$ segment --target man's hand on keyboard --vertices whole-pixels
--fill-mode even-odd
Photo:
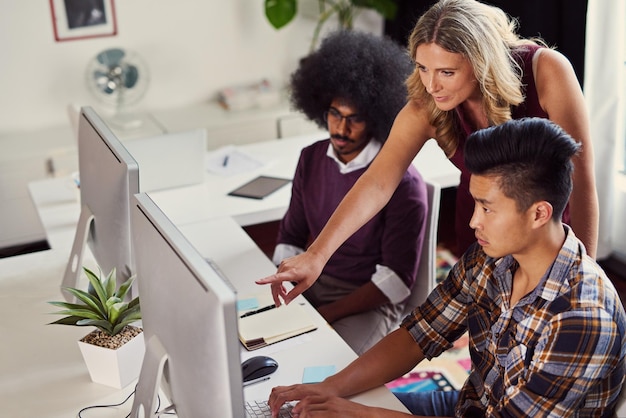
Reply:
[[[272,411],[272,417],[279,417],[278,412],[280,408],[284,403],[292,401],[300,401],[293,407],[292,414],[295,416],[301,415],[306,416],[313,411],[321,416],[328,417],[365,417],[373,411],[371,409],[361,405],[336,396],[329,392],[329,386],[322,383],[316,383],[312,384],[298,384],[290,386],[279,386],[272,389],[268,403]]]

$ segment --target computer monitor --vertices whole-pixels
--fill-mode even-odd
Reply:
[[[160,387],[169,399],[179,418],[194,418],[202,416],[245,417],[235,291],[212,265],[207,262],[146,194],[141,193],[133,197],[131,211],[132,238],[141,305],[146,350],[135,394],[131,418],[155,417],[156,398]]]
[[[78,287],[82,269],[83,253],[88,245],[100,269],[106,275],[115,267],[118,285],[133,274],[133,267],[130,238],[130,219],[129,212],[130,198],[139,191],[139,167],[136,161],[99,116],[91,107],[84,107],[80,110],[78,133],[79,181],[81,210],[69,259],[60,288]],[[64,297],[70,302],[74,300],[73,296],[63,290]]]

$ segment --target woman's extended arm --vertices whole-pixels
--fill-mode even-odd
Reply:
[[[549,119],[556,123],[582,145],[581,152],[574,159],[574,172],[573,189],[570,199],[570,206],[571,226],[578,238],[585,244],[588,254],[595,258],[597,249],[599,213],[594,168],[593,147],[590,132],[589,119],[583,94],[571,64],[564,56],[556,51],[548,49],[540,49],[540,53],[534,57],[533,67],[539,100],[542,107],[548,114]]]
[[[279,306],[281,297],[287,304],[313,284],[320,274],[325,264],[338,247],[385,206],[399,183],[405,171],[425,142],[434,133],[427,121],[425,113],[414,102],[409,102],[398,114],[387,140],[379,153],[370,166],[346,195],[331,217],[318,237],[304,253],[282,261],[276,274],[257,280],[257,284],[271,284],[275,302]],[[288,294],[282,284],[285,280],[294,283],[295,286]]]

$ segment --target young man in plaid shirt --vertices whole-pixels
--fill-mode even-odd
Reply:
[[[546,119],[532,118],[511,121],[476,132],[469,137],[465,149],[465,162],[471,173],[470,190],[476,206],[470,223],[478,240],[465,253],[444,281],[432,292],[427,301],[406,317],[400,327],[340,372],[321,383],[273,388],[269,403],[274,411],[285,401],[300,400],[293,410],[301,416],[365,416],[407,416],[402,413],[364,406],[343,398],[383,384],[406,373],[424,359],[438,356],[466,331],[469,335],[472,370],[462,389],[457,392],[423,392],[397,395],[413,414],[423,416],[490,417],[609,417],[613,414],[624,378],[626,346],[626,315],[618,295],[610,281],[569,227],[560,221],[572,188],[573,159],[580,146],[558,126]]]

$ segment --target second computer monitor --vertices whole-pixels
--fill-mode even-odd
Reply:
[[[119,284],[133,274],[133,264],[131,251],[129,206],[131,196],[139,192],[139,167],[136,161],[96,112],[90,107],[83,107],[80,111],[78,141],[80,196],[81,210],[73,244],[61,287],[78,287],[79,279],[82,273],[82,262],[84,251],[89,247],[100,269],[106,275],[115,267]],[[65,298],[70,302],[73,298],[69,293],[64,292]]]
[[[147,195],[142,193],[134,197],[131,212],[132,238],[139,289],[146,347],[146,352],[136,390],[131,418],[155,417],[156,397],[160,387],[168,395],[179,418],[193,418],[203,416],[228,417],[244,417],[244,405],[235,291],[199,253]]]

